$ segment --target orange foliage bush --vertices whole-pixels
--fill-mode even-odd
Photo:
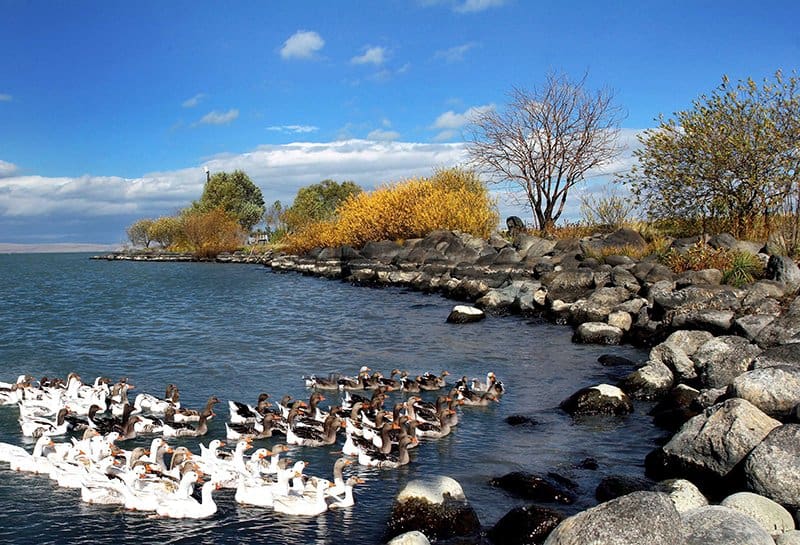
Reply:
[[[363,192],[347,199],[337,210],[336,218],[332,221],[315,223],[287,237],[285,241],[288,251],[301,252],[317,247],[333,247],[343,245],[359,247],[370,241],[420,238],[437,229],[457,230],[487,238],[497,227],[499,218],[495,203],[485,186],[473,172],[460,169],[439,170],[431,178],[419,178],[382,186],[371,192]]]
[[[227,212],[221,206],[206,212],[191,211],[183,215],[183,229],[186,243],[190,251],[199,257],[205,258],[214,257],[220,253],[234,251],[240,248],[245,241],[246,235],[235,217]]]

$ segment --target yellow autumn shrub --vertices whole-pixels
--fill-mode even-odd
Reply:
[[[362,192],[347,199],[338,207],[335,220],[311,224],[286,238],[287,250],[295,252],[303,252],[316,247],[331,247],[345,245],[360,247],[369,241],[420,238],[437,229],[457,230],[486,238],[497,228],[499,217],[496,205],[485,186],[473,172],[457,168],[437,170],[432,177],[416,178],[382,186],[370,192]]]

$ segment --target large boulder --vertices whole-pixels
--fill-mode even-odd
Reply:
[[[590,270],[565,270],[552,273],[542,278],[543,284],[547,285],[549,297],[552,300],[559,299],[563,301],[572,303],[586,295],[594,285],[594,273]]]
[[[601,479],[595,490],[595,498],[601,503],[638,491],[647,491],[651,489],[652,482],[646,479],[631,476],[619,475],[611,475]]]
[[[717,482],[728,475],[774,428],[780,426],[780,422],[765,414],[746,400],[738,399],[729,399],[690,419],[661,449],[664,464],[668,474],[677,474],[688,473],[693,476],[707,477]]]
[[[765,277],[770,280],[774,280],[783,284],[791,291],[793,291],[800,287],[800,269],[796,263],[790,258],[786,256],[773,255],[769,258],[765,272]]]
[[[674,381],[674,376],[671,370],[663,363],[657,360],[650,360],[646,364],[630,374],[621,381],[620,386],[623,390],[635,399],[657,399],[662,397],[672,388]]]
[[[800,403],[800,367],[791,367],[775,366],[748,371],[735,378],[729,388],[729,393],[733,396],[745,399],[769,415],[778,418],[785,417],[791,414],[793,409]]]
[[[620,343],[624,334],[623,330],[616,326],[608,324],[604,322],[586,322],[579,325],[573,336],[573,342],[588,344],[595,344],[616,345]]]
[[[567,488],[555,480],[546,476],[531,474],[531,473],[515,471],[489,481],[491,485],[502,489],[517,497],[544,503],[558,503],[567,505],[575,502],[575,495]]]
[[[629,396],[619,388],[606,384],[601,384],[596,386],[580,389],[559,405],[564,411],[573,416],[614,415],[625,415],[633,412],[633,404]]]
[[[629,299],[631,294],[624,287],[604,287],[596,290],[586,299],[578,301],[570,308],[574,323],[592,322],[599,322],[606,321],[611,312],[619,305]]]
[[[762,347],[771,347],[800,341],[797,334],[800,334],[800,297],[797,297],[782,314],[759,332],[756,338],[758,345]]]
[[[767,349],[762,352],[756,357],[752,363],[752,367],[756,369],[779,366],[784,367],[788,366],[800,368],[800,343],[794,343],[774,347]]]
[[[430,545],[430,542],[424,534],[418,531],[410,531],[395,537],[388,541],[386,545]]]
[[[718,505],[712,505],[698,508],[682,513],[683,526],[686,537],[684,544],[691,545],[775,545],[772,537],[759,524],[755,519],[739,511]]]
[[[561,522],[545,541],[543,545],[586,545],[591,542],[600,545],[671,545],[684,544],[684,539],[680,516],[667,494],[652,492],[636,492],[599,505],[568,518]]]
[[[789,511],[779,504],[763,496],[748,492],[738,492],[727,497],[721,501],[720,505],[737,510],[755,519],[767,533],[773,536],[795,529],[794,519]]]
[[[638,280],[628,269],[623,266],[614,266],[611,272],[610,282],[612,286],[624,288],[632,294],[638,294],[641,288]]]
[[[480,531],[480,524],[476,513],[467,500],[460,485],[452,477],[436,476],[420,480],[412,480],[402,489],[395,500],[387,526],[387,533],[389,538],[411,531],[418,531],[433,539],[446,539],[465,536],[476,537]]]
[[[729,384],[739,375],[746,371],[761,349],[738,336],[720,336],[712,339],[703,344],[692,356],[703,386],[709,388],[725,387]]]
[[[746,460],[744,467],[745,478],[748,489],[796,510],[800,505],[800,424],[785,424],[773,428],[769,434],[751,451]]]
[[[514,508],[501,518],[487,534],[494,545],[530,545],[542,542],[565,517],[557,511],[535,505],[528,505]]]
[[[555,240],[550,240],[522,233],[516,236],[513,243],[519,254],[526,258],[536,258],[544,256],[552,252],[556,244]]]
[[[675,432],[686,422],[701,412],[696,401],[700,395],[699,391],[685,384],[677,384],[651,409],[649,413],[653,418],[654,424],[664,429]]]

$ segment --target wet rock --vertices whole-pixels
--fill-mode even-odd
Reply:
[[[800,269],[792,259],[786,256],[773,255],[769,258],[765,272],[765,277],[770,280],[774,280],[783,284],[791,291],[796,290],[800,285]]]
[[[722,500],[721,505],[741,512],[755,519],[767,533],[773,536],[795,529],[795,523],[790,512],[779,504],[763,496],[747,492],[740,492],[731,495]]]
[[[664,461],[669,469],[678,469],[673,475],[687,472],[691,475],[706,476],[710,479],[726,477],[774,428],[780,426],[780,422],[771,418],[747,401],[740,399],[731,399],[712,407],[688,421],[661,450],[664,454]]]
[[[653,492],[636,492],[599,505],[564,520],[546,539],[544,545],[585,545],[590,542],[599,544],[652,545],[675,545],[684,543],[680,516],[667,495]]]
[[[521,415],[513,415],[506,417],[505,422],[511,426],[532,427],[536,426],[540,423],[532,418],[527,416]]]
[[[584,469],[594,471],[598,469],[599,465],[596,459],[592,458],[586,458],[574,466],[578,469]]]
[[[430,542],[424,534],[418,531],[410,531],[412,532],[407,532],[396,537],[387,542],[387,545],[430,545]]]
[[[602,503],[629,494],[633,492],[650,490],[652,483],[647,479],[618,475],[613,475],[602,478],[595,491],[595,498]]]
[[[673,388],[653,407],[649,413],[653,418],[655,426],[674,432],[678,430],[684,423],[701,412],[699,406],[695,402],[701,392],[689,386],[683,384],[679,384]]]
[[[659,361],[651,361],[630,374],[620,382],[620,387],[633,398],[638,399],[657,399],[663,396],[672,388],[674,381],[674,377],[672,371],[664,364]]]
[[[773,428],[769,434],[751,451],[747,457],[744,467],[745,478],[748,489],[796,510],[800,505],[800,424],[785,424]]]
[[[633,367],[637,365],[634,361],[624,357],[613,355],[608,354],[604,354],[598,357],[598,362],[607,367],[626,366]]]
[[[757,346],[750,343],[745,339],[735,336],[724,336],[714,338],[703,344],[692,356],[702,385],[709,388],[725,387],[729,384],[739,375],[746,371],[760,350]]]
[[[656,483],[653,487],[653,491],[667,493],[680,514],[691,509],[708,505],[708,501],[699,488],[690,481],[683,479],[669,479]]]
[[[729,545],[736,544],[759,545],[774,545],[772,538],[754,519],[738,511],[723,506],[712,505],[701,507],[682,513],[683,528],[686,535],[685,545]]]
[[[601,384],[596,386],[580,389],[559,405],[564,411],[573,416],[612,415],[623,415],[633,413],[633,404],[629,396],[619,388],[606,384]]]
[[[748,371],[736,377],[729,387],[729,395],[745,399],[767,414],[776,418],[786,417],[791,414],[793,409],[800,403],[800,367],[775,366]]]
[[[500,488],[517,497],[544,503],[558,503],[568,505],[574,503],[576,498],[572,492],[565,486],[549,476],[545,476],[524,472],[512,472],[491,480],[490,485]]]
[[[453,308],[446,321],[449,323],[462,324],[476,322],[485,319],[485,313],[481,310],[474,307],[463,305],[458,305]]]
[[[579,325],[573,336],[573,342],[588,344],[595,344],[616,345],[621,342],[623,335],[623,331],[619,328],[603,322],[586,322]]]
[[[410,531],[418,531],[433,539],[446,539],[467,536],[477,536],[480,531],[480,524],[476,513],[467,500],[460,485],[454,480],[448,477],[438,476],[409,482],[396,498],[387,526],[387,536],[391,538]]]
[[[528,545],[541,543],[564,518],[564,515],[554,510],[534,505],[514,508],[502,517],[488,533],[488,536],[494,545]]]

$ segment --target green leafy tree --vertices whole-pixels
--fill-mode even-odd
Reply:
[[[156,242],[163,248],[168,248],[177,242],[182,235],[183,229],[183,225],[179,217],[171,216],[161,216],[153,221],[148,230],[148,234],[151,240]]]
[[[143,246],[148,249],[150,244],[153,241],[149,231],[155,220],[145,218],[138,220],[129,226],[126,231],[128,238],[134,246]]]
[[[352,181],[347,181],[340,183],[330,179],[326,179],[319,183],[300,188],[291,206],[283,213],[283,219],[289,232],[294,232],[311,223],[326,221],[333,219],[339,205],[349,198],[362,192],[362,188]]]
[[[588,172],[610,163],[620,151],[617,141],[622,112],[614,103],[612,92],[603,90],[593,92],[585,87],[586,77],[574,82],[565,75],[550,73],[542,86],[529,91],[519,88],[513,89],[504,111],[489,109],[477,113],[472,121],[468,150],[473,164],[495,176],[495,182],[511,184],[520,202],[530,207],[535,225],[540,231],[550,231],[563,212],[569,192],[576,185],[582,182]]]
[[[212,175],[206,183],[200,200],[193,203],[192,208],[199,211],[207,212],[219,207],[234,216],[244,230],[248,232],[261,221],[265,210],[264,199],[261,191],[242,170],[237,170],[232,173],[222,172]]]
[[[638,137],[642,147],[633,152],[638,162],[622,179],[644,205],[651,219],[692,218],[705,224],[710,220],[729,229],[738,237],[759,215],[767,220],[788,195],[797,191],[800,172],[800,100],[797,75],[786,78],[779,70],[772,79],[765,79],[760,85],[751,79],[731,83],[725,76],[721,85],[709,95],[702,95],[693,101],[691,109],[675,113],[673,118],[658,117],[659,126],[646,131]]]
[[[270,207],[268,207],[264,215],[264,222],[267,235],[270,242],[275,242],[280,239],[286,234],[287,230],[284,218],[284,207],[280,200],[276,200]]]

